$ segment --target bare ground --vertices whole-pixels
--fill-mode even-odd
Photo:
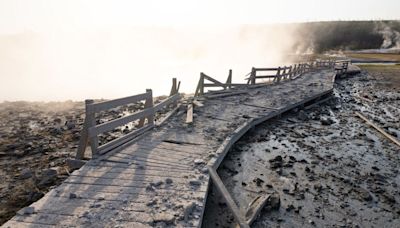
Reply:
[[[252,226],[254,227],[400,227],[400,148],[355,116],[355,110],[362,113],[395,137],[400,138],[400,67],[396,66],[387,67],[366,67],[362,73],[339,81],[336,85],[334,98],[326,104],[309,109],[290,113],[278,120],[266,122],[242,138],[229,153],[218,171],[219,174],[241,210],[245,211],[247,207],[256,197],[267,194],[272,194],[272,199]],[[235,227],[235,222],[227,206],[219,194],[212,188],[207,201],[203,227]]]
[[[8,102],[0,103],[0,180],[2,180],[0,184],[0,226],[15,215],[17,211],[38,200],[51,189],[62,183],[73,170],[66,165],[66,159],[75,157],[84,119],[84,102],[65,102]],[[102,113],[98,117],[98,123],[130,114],[144,107],[142,102]],[[129,132],[136,127],[134,122],[100,136],[100,142],[104,143]],[[159,113],[156,119],[170,110],[165,109],[163,113]],[[166,97],[159,97],[155,99],[156,103]]]

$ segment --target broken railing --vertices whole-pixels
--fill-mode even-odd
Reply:
[[[228,79],[227,77],[226,83],[221,82],[207,75],[202,72],[200,74],[200,78],[195,92],[195,96],[203,95],[204,93],[204,89],[207,87],[220,87],[224,89],[230,89],[234,87],[248,85],[244,83],[232,83],[232,70],[229,70]],[[208,80],[208,84],[207,82]]]
[[[270,83],[278,83],[282,81],[288,80],[292,80],[296,78],[301,76],[306,73],[314,70],[326,68],[331,68],[335,67],[336,72],[339,74],[346,73],[349,60],[336,61],[332,59],[327,60],[319,60],[312,62],[304,63],[300,63],[289,66],[278,67],[274,68],[255,68],[254,66],[246,79],[248,83],[232,83],[232,70],[229,70],[229,74],[227,79],[225,83],[219,81],[203,73],[200,73],[200,77],[195,93],[195,97],[205,94],[205,88],[209,87],[214,88],[221,88],[225,90],[237,87],[241,87],[251,85]],[[257,80],[263,79],[261,83]]]
[[[180,98],[179,91],[180,82],[177,84],[175,77],[173,83],[169,97],[154,106],[153,101],[152,89],[147,89],[145,93],[118,99],[96,103],[92,100],[85,100],[85,108],[86,114],[84,124],[76,157],[78,159],[83,159],[86,148],[89,142],[92,153],[92,157],[96,157],[120,146],[126,143],[147,131],[155,127],[155,113],[158,112],[168,106],[177,106],[177,103]],[[135,104],[144,100],[144,109],[129,115],[98,124],[96,122],[96,114],[110,110],[125,105]],[[137,127],[135,130],[120,137],[99,146],[99,135],[108,132],[137,120],[139,120]]]

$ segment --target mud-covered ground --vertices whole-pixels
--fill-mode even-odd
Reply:
[[[0,221],[0,225],[7,221],[20,209],[38,200],[53,187],[59,185],[73,170],[66,165],[66,160],[75,156],[85,115],[84,102],[70,102],[6,102],[0,103]],[[97,119],[98,123],[124,116],[143,108],[143,102],[118,108],[105,113],[100,113]],[[116,129],[99,137],[101,144],[110,141],[134,129],[136,122]],[[166,97],[159,97],[155,99],[156,103]],[[163,113],[157,113],[156,118],[162,117]],[[89,149],[87,156],[91,157]],[[164,113],[169,110],[165,108]]]
[[[271,194],[270,199],[257,220],[253,223],[252,227],[400,227],[400,148],[355,116],[356,110],[400,140],[400,66],[366,66],[361,74],[338,81],[335,87],[335,96],[330,102],[305,110],[288,113],[280,119],[269,121],[259,126],[252,132],[244,136],[229,153],[218,171],[224,183],[243,212],[256,197]],[[204,218],[203,227],[235,227],[235,221],[222,197],[212,188],[208,198]]]

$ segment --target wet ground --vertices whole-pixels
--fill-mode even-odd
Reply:
[[[400,148],[355,116],[356,110],[400,140],[400,84],[398,80],[400,76],[400,67],[394,66],[389,68],[368,68],[360,74],[338,81],[335,87],[335,97],[327,103],[312,108],[289,113],[280,119],[269,121],[259,126],[252,132],[246,135],[235,145],[219,168],[218,173],[241,210],[245,211],[250,203],[259,196],[271,194],[270,200],[258,219],[253,223],[253,227],[400,227]],[[235,222],[223,198],[212,188],[207,201],[203,227],[235,227]]]

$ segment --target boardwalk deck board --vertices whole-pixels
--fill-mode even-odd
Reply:
[[[334,69],[324,69],[307,73],[293,80],[274,84],[243,87],[232,91],[241,93],[229,96],[200,97],[202,105],[195,105],[193,109],[194,118],[192,124],[186,124],[186,113],[178,113],[171,116],[166,123],[153,129],[134,142],[118,150],[112,151],[95,160],[90,161],[80,169],[73,172],[65,182],[45,195],[42,199],[32,204],[36,212],[25,216],[17,215],[2,226],[7,227],[45,227],[45,225],[99,227],[143,227],[156,226],[157,221],[169,220],[174,227],[200,227],[208,190],[210,175],[203,170],[208,166],[218,165],[234,142],[255,125],[321,96],[332,92],[334,73]],[[187,210],[193,211],[188,216],[183,216]],[[257,167],[263,164],[253,164]]]

